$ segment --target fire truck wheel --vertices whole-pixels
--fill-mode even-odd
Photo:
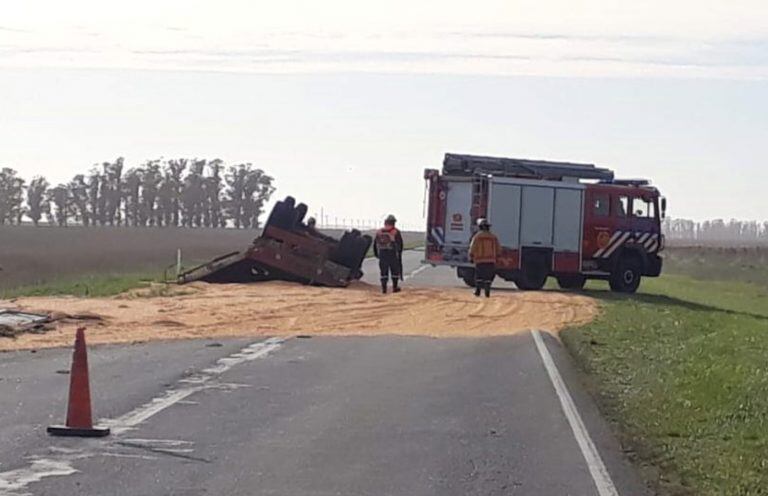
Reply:
[[[586,276],[579,274],[572,274],[568,275],[557,276],[557,282],[560,288],[564,289],[575,290],[579,290],[583,288],[586,282]]]
[[[533,256],[524,260],[522,271],[516,279],[515,283],[519,289],[526,290],[539,290],[545,285],[548,274],[548,269],[543,258],[539,256]]]
[[[614,272],[610,275],[609,283],[611,290],[615,292],[630,293],[635,293],[640,284],[642,271],[640,261],[635,256],[623,256],[619,261]]]
[[[465,284],[469,287],[475,288],[476,283],[475,278],[475,274],[474,269],[460,269],[457,271],[459,279],[462,279]]]

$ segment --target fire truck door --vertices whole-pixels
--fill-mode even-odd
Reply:
[[[471,217],[472,195],[472,182],[453,181],[447,184],[447,188],[445,230],[445,239],[446,245],[468,245],[471,237]]]

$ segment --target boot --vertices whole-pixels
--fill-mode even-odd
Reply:
[[[474,294],[477,298],[478,297],[480,296],[482,284],[481,283],[477,283],[475,289]]]
[[[397,278],[393,278],[392,284],[393,288],[393,293],[398,293],[402,290],[401,289],[399,286],[399,281]]]
[[[387,279],[382,279],[381,282],[382,293],[385,294],[387,293],[387,286],[388,282]]]
[[[487,283],[486,283],[484,288],[485,292],[485,297],[488,298],[490,297],[491,287],[491,283],[489,282]]]

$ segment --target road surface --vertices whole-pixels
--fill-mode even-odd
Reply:
[[[583,388],[560,344],[544,332],[483,339],[437,339],[413,337],[327,337],[254,340],[207,340],[92,347],[89,353],[95,414],[112,427],[113,435],[103,439],[48,438],[44,427],[64,420],[70,350],[57,349],[0,354],[0,496],[33,495],[331,495],[638,495],[647,493]],[[450,270],[420,267],[420,254],[407,253],[404,262],[409,284],[463,285]],[[366,263],[366,280],[378,281],[372,261]]]

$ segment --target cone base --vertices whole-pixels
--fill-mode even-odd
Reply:
[[[47,429],[48,434],[56,436],[81,437],[104,437],[110,434],[110,428],[100,428],[96,427],[88,428],[78,428],[63,426],[49,426]]]

